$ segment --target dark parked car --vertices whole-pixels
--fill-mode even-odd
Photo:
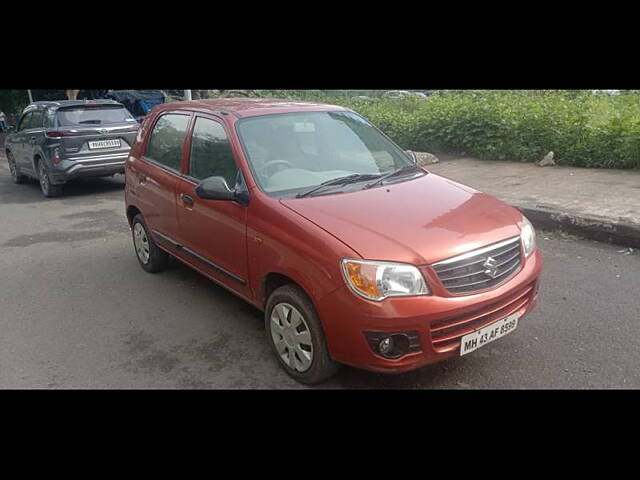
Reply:
[[[388,91],[383,94],[383,98],[393,98],[395,99],[400,98],[404,98],[415,97],[425,99],[429,96],[424,93],[420,92],[400,90],[395,91]]]
[[[29,177],[39,180],[43,194],[47,197],[61,196],[63,185],[69,180],[84,177],[107,176],[124,172],[124,166],[131,147],[135,141],[139,125],[135,118],[120,103],[110,100],[94,100],[90,101],[59,101],[35,102],[26,107],[17,125],[16,131],[7,135],[4,148],[14,183],[22,183]]]

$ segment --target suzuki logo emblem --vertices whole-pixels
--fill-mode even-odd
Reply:
[[[104,135],[105,134],[109,133],[108,132],[108,130],[106,129],[100,129],[99,132]]]
[[[498,263],[494,258],[490,257],[489,256],[483,264],[484,269],[485,268],[484,274],[488,276],[493,279],[497,277],[498,273]]]

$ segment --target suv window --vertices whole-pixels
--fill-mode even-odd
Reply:
[[[37,110],[35,111],[34,111],[27,127],[32,129],[37,128],[42,128],[43,126],[43,111],[41,110]]]
[[[177,171],[180,171],[180,165],[184,139],[186,135],[187,127],[190,119],[190,115],[180,114],[166,114],[161,116],[154,126],[146,151],[145,156],[150,159]]]
[[[223,126],[214,120],[198,117],[193,130],[190,157],[190,176],[200,180],[213,176],[223,176],[230,188],[234,188],[238,172],[229,141]]]
[[[33,112],[29,112],[22,117],[18,126],[17,131],[21,131],[31,127],[28,127],[33,115]]]
[[[124,123],[136,123],[135,119],[123,106],[117,105],[82,105],[62,108],[57,111],[57,118],[59,126],[90,125],[102,125]]]
[[[55,116],[56,112],[55,111],[51,109],[47,109],[44,113],[44,128],[50,128],[54,127],[55,120]]]

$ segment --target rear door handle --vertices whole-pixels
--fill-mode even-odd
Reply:
[[[188,205],[193,205],[194,203],[194,199],[190,196],[186,194],[181,194],[181,198],[184,203]]]
[[[140,182],[145,182],[147,180],[147,176],[143,173],[139,173],[138,176]]]

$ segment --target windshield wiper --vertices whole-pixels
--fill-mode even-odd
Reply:
[[[379,185],[386,180],[395,176],[414,170],[422,170],[419,166],[413,165],[407,165],[399,169],[386,174],[380,177],[374,182],[365,185],[363,189],[369,189]]]
[[[340,186],[365,180],[374,179],[372,178],[377,178],[381,175],[375,174],[359,174],[351,174],[346,176],[340,177],[323,182],[317,186],[307,191],[297,194],[295,198],[302,198],[308,196],[325,187],[330,186]]]

